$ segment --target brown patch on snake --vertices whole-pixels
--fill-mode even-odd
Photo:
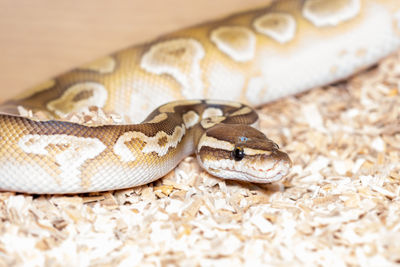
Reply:
[[[129,140],[127,140],[123,142],[125,146],[133,148],[138,151],[142,151],[145,146],[146,146],[146,142],[143,140],[139,138],[133,138]]]
[[[219,146],[222,150],[224,146],[225,147],[232,148],[233,144],[239,143],[238,137],[245,136],[251,136],[251,139],[261,139],[259,140],[265,139],[265,135],[259,131],[253,128],[251,128],[246,125],[242,125],[234,128],[229,132],[227,134],[226,128],[222,125],[217,125],[211,129],[207,130],[207,136],[210,140],[213,139],[218,139],[220,145],[223,144],[223,146]],[[252,146],[251,142],[247,143],[247,147],[251,149],[256,149],[260,148],[257,146]],[[272,148],[275,144],[271,141],[269,144]],[[208,145],[211,147],[218,147],[216,146]],[[230,149],[225,148],[226,151]],[[230,144],[229,146],[225,144]]]
[[[66,143],[64,144],[48,144],[46,147],[46,149],[50,155],[55,156],[60,152],[63,152],[71,147],[71,145]],[[34,143],[32,142],[27,142],[26,145],[34,145]]]
[[[93,90],[84,90],[80,92],[73,97],[71,101],[75,102],[79,102],[80,101],[85,100],[93,96],[94,95]]]
[[[164,137],[159,138],[157,143],[158,143],[159,146],[162,147],[166,146],[168,142],[168,138],[166,136],[162,136]]]
[[[208,161],[214,161],[227,159],[231,159],[232,151],[223,149],[220,147],[212,147],[205,145],[203,145],[200,150],[203,152],[198,154],[203,162]],[[213,171],[217,171],[216,169]]]

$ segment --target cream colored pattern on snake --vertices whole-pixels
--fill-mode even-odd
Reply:
[[[230,57],[234,60],[240,62],[250,61],[254,57],[255,49],[255,45],[256,39],[254,34],[248,29],[244,27],[234,26],[224,26],[216,29],[212,31],[211,35],[211,39],[221,51]]]
[[[24,152],[33,154],[46,156],[54,153],[55,162],[59,165],[60,174],[59,175],[59,179],[70,179],[77,183],[81,183],[80,176],[81,172],[79,168],[86,160],[96,158],[106,147],[101,141],[95,138],[86,138],[64,135],[26,135],[22,137],[18,143],[19,146]],[[52,147],[50,146],[56,146],[57,148]]]
[[[280,13],[269,13],[260,17],[255,20],[253,25],[256,31],[260,33],[264,34],[272,38],[278,42],[283,44],[288,42],[294,38],[296,29],[296,22],[294,18],[290,14]]]
[[[114,150],[115,154],[119,156],[123,162],[135,161],[137,157],[135,154],[140,153],[147,154],[153,152],[157,153],[160,157],[164,156],[170,148],[175,148],[184,136],[185,132],[185,126],[177,126],[174,131],[172,135],[169,135],[163,131],[159,131],[154,137],[149,137],[141,132],[127,132],[120,136],[114,146]],[[133,139],[137,139],[141,140],[144,144],[141,149],[134,148],[133,150],[125,144]],[[163,140],[161,139],[165,138],[164,145],[160,145],[159,140]]]
[[[202,136],[202,137],[200,142],[204,143],[207,146],[211,146],[214,148],[222,149],[227,150],[233,150],[234,146],[232,143],[225,141],[219,140],[213,137],[210,137],[206,135]]]
[[[249,107],[245,107],[243,108],[238,110],[232,113],[231,116],[235,116],[247,114],[247,113],[251,112],[251,111]]]
[[[197,113],[193,111],[190,111],[184,114],[183,114],[182,118],[184,122],[186,128],[189,129],[199,122],[199,118],[200,118],[198,114]]]
[[[207,129],[214,126],[219,123],[223,121],[227,117],[222,116],[219,116],[215,117],[207,117],[207,119],[201,121],[201,126],[206,129]]]
[[[141,63],[141,67],[150,72],[156,74],[168,74],[173,76],[182,86],[182,94],[188,98],[198,98],[203,96],[203,86],[201,78],[201,72],[199,64],[200,60],[204,57],[205,53],[204,49],[199,42],[193,39],[174,39],[176,40],[166,41],[153,45],[149,51],[142,57]]]
[[[215,108],[208,108],[203,112],[202,117],[202,119],[214,117],[219,116],[223,116],[223,111],[221,109]]]
[[[400,12],[398,0],[280,0],[267,7],[230,16],[221,20],[205,23],[160,37],[155,41],[125,49],[86,64],[39,85],[0,106],[0,189],[28,192],[47,193],[84,192],[123,188],[149,183],[169,172],[181,159],[195,150],[191,134],[199,128],[208,130],[235,116],[247,116],[252,110],[236,101],[256,106],[287,96],[344,79],[358,71],[377,63],[382,58],[400,48]],[[44,114],[50,118],[63,120],[74,114],[89,110],[93,106],[100,108],[100,112],[119,114],[125,122],[140,123],[154,110],[156,111],[142,124],[90,127],[58,121],[41,122],[20,118],[21,113],[37,119]],[[232,143],[203,134],[203,141],[214,149],[232,149]],[[250,170],[255,173],[276,166],[272,163]],[[230,161],[225,159],[213,166],[221,165],[232,167]],[[259,150],[246,148],[246,153],[258,155]],[[211,158],[203,163],[210,166],[214,163]],[[275,179],[282,178],[278,167]],[[216,98],[225,100],[190,100]],[[243,165],[238,169],[247,170],[248,166]],[[189,105],[199,105],[195,111]],[[165,103],[183,99],[187,101]]]
[[[153,118],[153,119],[147,122],[148,123],[158,123],[167,119],[168,117],[166,113],[161,113],[157,115]]]
[[[338,0],[334,1],[320,0],[307,0],[304,5],[303,9],[303,13],[304,17],[310,20],[314,24],[319,27],[330,26],[335,26],[354,17],[359,14],[360,8],[360,0]]]
[[[108,93],[105,87],[99,83],[89,82],[85,82],[76,84],[67,89],[61,97],[48,103],[47,108],[51,111],[55,112],[58,116],[62,117],[69,113],[81,111],[84,108],[90,106],[103,107],[106,102]]]

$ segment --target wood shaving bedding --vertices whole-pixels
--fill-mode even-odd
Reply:
[[[20,116],[26,117],[32,120],[44,121],[57,119],[58,120],[66,121],[85,125],[90,126],[98,126],[112,124],[121,124],[125,122],[123,118],[119,115],[114,113],[104,111],[100,108],[96,106],[92,106],[83,108],[78,112],[71,112],[64,116],[55,118],[52,114],[46,113],[42,111],[38,111],[36,112],[32,110],[24,108],[23,106],[18,106],[18,112]]]
[[[6,192],[0,193],[0,266],[172,266],[176,265],[199,266],[234,266],[279,265],[394,266],[400,262],[400,53],[384,60],[378,67],[357,75],[347,82],[313,90],[296,97],[290,97],[266,106],[259,110],[262,130],[290,154],[294,164],[290,175],[284,182],[267,185],[249,184],[217,179],[201,171],[193,157],[188,157],[173,171],[164,178],[151,184],[135,188],[103,193],[63,196],[44,196],[17,194]],[[98,115],[100,111],[90,110]]]

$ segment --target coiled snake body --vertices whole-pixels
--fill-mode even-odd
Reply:
[[[39,193],[69,193],[99,191],[130,187],[148,183],[165,175],[184,157],[195,152],[201,166],[210,173],[223,178],[244,180],[252,182],[272,182],[280,179],[287,174],[291,164],[288,156],[263,134],[250,126],[257,122],[257,115],[250,107],[237,101],[257,106],[280,97],[346,78],[361,69],[369,66],[400,47],[400,8],[397,0],[282,0],[265,8],[246,12],[223,19],[169,34],[147,44],[134,46],[80,67],[48,81],[0,106],[0,189],[5,190]],[[121,115],[123,122],[106,125],[84,125],[67,121],[73,114],[82,114],[94,108]],[[224,101],[197,99],[224,99]]]

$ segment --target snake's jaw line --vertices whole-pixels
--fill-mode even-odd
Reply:
[[[266,167],[254,169],[254,164],[246,162],[242,164],[241,163],[237,163],[233,160],[219,160],[215,161],[211,160],[202,160],[198,154],[197,157],[198,161],[204,170],[205,170],[212,175],[221,178],[231,180],[236,180],[254,183],[269,183],[278,182],[288,175],[292,164],[290,159],[286,153],[279,151],[279,156],[266,159],[259,159],[260,162],[256,165],[263,165]],[[248,164],[248,166],[244,165]]]

